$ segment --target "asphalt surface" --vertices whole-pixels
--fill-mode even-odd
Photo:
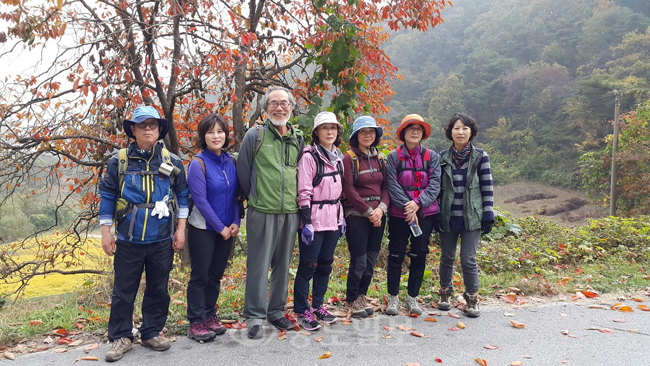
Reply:
[[[455,308],[450,312],[461,316],[457,319],[430,307],[418,318],[380,315],[343,325],[341,321],[306,335],[304,331],[287,331],[285,339],[279,340],[279,331],[266,324],[264,338],[259,340],[248,340],[245,330],[229,330],[214,341],[201,344],[181,336],[172,345],[172,349],[160,353],[136,344],[116,365],[351,365],[406,365],[410,363],[425,365],[477,365],[476,358],[485,360],[487,365],[509,365],[517,360],[523,365],[650,365],[650,312],[637,309],[639,303],[628,299],[625,303],[633,308],[634,312],[623,312],[609,309],[611,304],[603,304],[602,308],[588,308],[599,301],[553,303],[519,308],[511,306],[484,306],[480,318],[468,319]],[[99,361],[76,360],[85,355],[82,345],[59,355],[52,350],[24,355],[12,360],[0,361],[4,365],[82,365],[105,364],[103,357],[109,346],[103,343],[97,350],[90,351],[87,355],[99,357]],[[526,324],[523,328],[512,327],[511,320]],[[449,330],[459,326],[458,320],[465,324],[465,329]],[[401,326],[415,329],[406,331],[397,329]],[[324,354],[329,352],[330,358],[318,359]],[[419,333],[425,337],[414,336],[411,332]],[[424,321],[433,317],[437,322]],[[484,346],[499,347],[491,350]],[[314,340],[321,335],[320,343]],[[643,304],[650,303],[649,298]],[[436,311],[436,315],[427,314]]]

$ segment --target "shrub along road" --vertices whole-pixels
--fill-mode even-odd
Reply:
[[[245,330],[230,330],[212,342],[201,344],[182,336],[177,338],[169,351],[160,353],[137,345],[117,364],[132,365],[234,364],[249,365],[337,365],[343,364],[366,365],[405,365],[409,364],[434,365],[476,365],[483,360],[489,365],[647,365],[650,357],[650,312],[642,310],[650,303],[650,289],[645,294],[611,301],[600,298],[532,305],[495,304],[483,307],[481,317],[474,319],[466,318],[457,308],[449,312],[459,317],[427,307],[425,313],[418,318],[380,315],[362,320],[354,320],[345,326],[341,320],[316,332],[288,331],[284,335],[271,326],[266,326],[264,339],[248,340]],[[103,363],[103,356],[109,345],[103,344],[97,349],[84,353],[85,344],[57,354],[54,349],[17,357],[11,365],[80,365],[97,362],[77,359],[86,356],[96,356]]]

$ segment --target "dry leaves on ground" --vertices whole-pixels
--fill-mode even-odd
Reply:
[[[510,322],[514,328],[523,329],[525,326],[525,324],[519,322],[512,320]]]
[[[323,359],[330,358],[332,353],[331,352],[327,352],[323,354],[317,359]]]

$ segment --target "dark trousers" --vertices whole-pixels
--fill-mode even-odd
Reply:
[[[168,281],[173,262],[173,251],[170,240],[149,244],[132,244],[120,241],[116,241],[116,249],[114,257],[114,284],[108,330],[109,341],[120,338],[132,338],[134,304],[143,271],[145,272],[146,286],[142,306],[143,321],[140,331],[142,341],[157,337],[165,325],[168,313],[170,298],[168,291]]]
[[[224,240],[220,233],[209,230],[204,230],[188,225],[188,236],[187,241],[190,255],[191,267],[191,274],[187,289],[187,317],[190,323],[195,322],[204,322],[208,317],[217,315],[217,302],[220,291],[220,282],[225,270],[234,242],[234,238]]]
[[[366,295],[374,273],[374,267],[380,250],[386,222],[385,217],[382,217],[382,223],[380,227],[374,227],[372,223],[366,217],[354,216],[347,217],[347,230],[346,235],[350,256],[350,260],[348,272],[346,294],[346,302],[350,303],[354,301],[361,295]]]
[[[468,231],[456,228],[451,228],[450,232],[444,232],[440,234],[441,259],[440,260],[440,283],[442,288],[452,288],[452,283],[453,269],[459,237],[461,247],[460,256],[464,282],[466,292],[473,293],[478,291],[479,287],[479,283],[478,268],[476,258],[477,249],[481,234],[481,230]]]
[[[411,230],[406,219],[393,216],[389,216],[389,253],[387,275],[387,285],[389,294],[395,296],[399,294],[399,287],[401,276],[402,264],[406,255],[410,256],[410,265],[408,283],[408,295],[412,297],[418,296],[423,279],[431,234],[433,230],[434,216],[428,216],[418,221],[423,234],[417,237],[412,236]],[[407,246],[409,242],[410,237],[410,250],[407,252]]]
[[[302,241],[301,235],[298,235],[299,239],[299,264],[294,285],[294,312],[298,314],[304,313],[309,308],[308,301],[310,285],[310,280],[313,279],[312,300],[312,307],[316,309],[320,307],[323,303],[324,297],[328,287],[329,278],[332,268],[334,253],[340,234],[338,230],[334,231],[325,231],[315,232],[313,240],[309,246]]]

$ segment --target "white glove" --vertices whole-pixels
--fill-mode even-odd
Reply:
[[[158,215],[158,219],[162,219],[163,217],[167,217],[171,214],[167,205],[168,197],[169,196],[165,196],[162,201],[156,201],[154,207],[152,211],[151,216],[154,216]]]

